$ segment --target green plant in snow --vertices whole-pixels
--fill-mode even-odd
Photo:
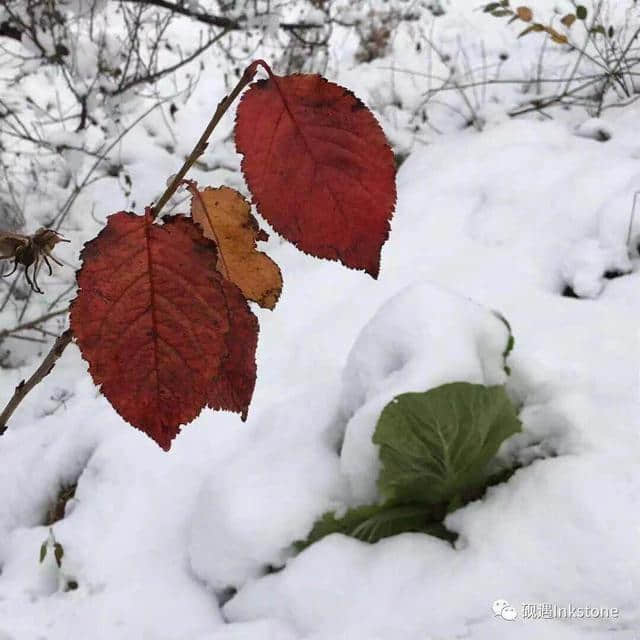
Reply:
[[[371,543],[386,537],[406,532],[423,532],[453,542],[457,535],[446,529],[442,522],[448,513],[482,496],[488,487],[508,479],[516,469],[506,469],[494,474],[489,473],[488,466],[503,441],[522,429],[516,411],[503,386],[487,386],[455,381],[420,393],[405,393],[394,398],[382,411],[372,439],[379,447],[381,469],[378,480],[378,488],[383,501],[379,504],[361,506],[349,509],[342,517],[330,512],[318,520],[306,540],[296,543],[299,550],[332,533],[341,533]]]
[[[62,561],[64,554],[64,549],[61,543],[56,540],[52,528],[49,528],[49,535],[42,544],[40,548],[39,558],[39,562],[43,563],[47,555],[49,548],[53,549],[54,559],[59,570],[62,565]]]

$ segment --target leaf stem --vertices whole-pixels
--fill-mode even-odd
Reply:
[[[257,60],[253,61],[253,62],[250,66],[250,67],[254,67],[254,75],[257,68],[259,66],[260,66],[265,70],[269,77],[273,79],[274,75],[269,65],[264,60],[260,59]]]
[[[170,183],[158,201],[156,205],[152,207],[153,219],[157,218],[163,208],[181,183],[184,177],[188,171],[207,148],[209,138],[213,131],[233,102],[247,85],[252,81],[257,69],[258,64],[264,67],[271,76],[271,71],[264,61],[259,60],[251,63],[245,70],[242,76],[233,90],[220,101],[210,121],[190,154],[185,161],[178,173],[174,175]]]

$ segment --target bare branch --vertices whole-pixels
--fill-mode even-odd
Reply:
[[[59,336],[54,343],[51,349],[40,365],[28,380],[22,380],[16,387],[13,395],[0,415],[0,437],[6,430],[8,421],[25,396],[40,382],[49,374],[64,351],[73,338],[71,329],[67,329],[64,333]]]
[[[212,26],[221,27],[228,31],[234,31],[248,29],[246,16],[236,19],[194,11],[186,4],[179,4],[165,0],[118,0],[123,3],[135,3],[162,8],[183,16],[191,18],[205,24]],[[305,22],[293,23],[283,22],[278,25],[282,30],[289,31],[311,29],[317,29],[324,26],[315,22]]]
[[[191,10],[188,6],[179,4],[165,0],[120,0],[120,2],[126,2],[159,7],[184,16],[189,17],[205,24],[212,26],[221,27],[227,30],[239,30],[241,27],[239,22],[225,17],[212,15],[207,13],[201,13]]]
[[[219,102],[210,122],[181,168],[171,181],[157,203],[152,208],[154,217],[158,216],[163,208],[181,183],[187,172],[196,161],[204,152],[207,146],[209,137],[230,106],[242,91],[252,80],[255,75],[258,63],[263,61],[256,61],[247,67],[234,89]]]
[[[69,309],[65,308],[54,312],[51,312],[33,320],[19,325],[10,329],[7,329],[0,331],[0,340],[20,331],[36,328],[39,325],[55,317],[68,313]]]
[[[174,72],[188,64],[203,53],[207,49],[227,34],[228,29],[219,33],[193,52],[192,54],[175,64],[157,71],[149,75],[133,79],[129,82],[122,86],[118,87],[115,91],[111,92],[111,95],[116,95],[122,93],[139,84],[152,83],[161,77]]]

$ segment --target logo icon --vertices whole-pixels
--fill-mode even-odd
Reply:
[[[508,621],[513,621],[517,616],[517,612],[515,608],[509,604],[509,602],[503,599],[498,599],[493,602],[492,608],[494,615]]]

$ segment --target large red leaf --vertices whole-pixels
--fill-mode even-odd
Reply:
[[[79,293],[71,308],[72,329],[95,382],[121,416],[155,440],[163,449],[168,450],[181,425],[193,420],[207,403],[216,408],[238,411],[245,417],[255,381],[255,353],[258,325],[240,290],[216,271],[216,249],[191,220],[182,216],[166,217],[164,226],[154,225],[149,211],[143,216],[120,212],[110,216],[106,226],[95,239],[86,244],[82,254],[83,265],[78,274]]]
[[[315,256],[339,260],[349,267],[363,269],[375,278],[379,273],[380,249],[388,237],[391,217],[396,197],[394,156],[375,117],[352,92],[317,75],[274,76],[269,69],[270,79],[255,82],[244,95],[238,107],[235,134],[237,149],[243,156],[242,169],[258,209],[275,230],[302,250]]]

